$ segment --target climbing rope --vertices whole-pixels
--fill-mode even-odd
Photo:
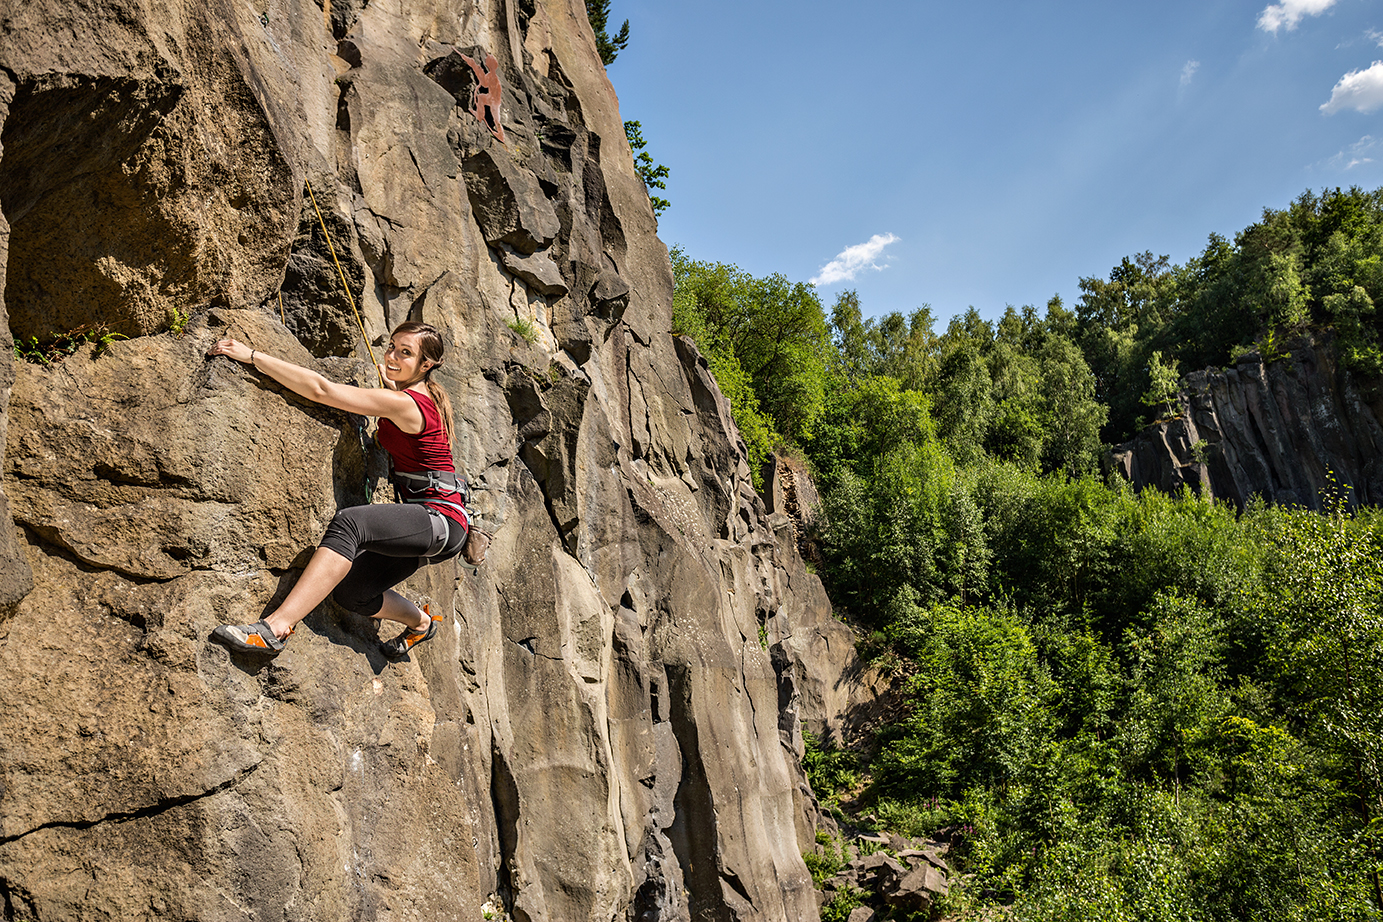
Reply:
[[[343,270],[338,259],[330,236],[319,208],[309,180],[305,180],[308,191],[333,260],[335,264],[349,303],[356,318],[367,348],[371,361],[379,377],[381,387],[385,386],[383,377],[375,358],[361,317],[353,298]]]

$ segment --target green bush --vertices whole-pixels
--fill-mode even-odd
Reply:
[[[821,922],[847,922],[852,911],[864,904],[863,900],[868,894],[856,887],[847,885],[844,889],[837,891],[833,898],[822,906],[820,913]]]
[[[828,741],[824,746],[814,734],[803,732],[805,749],[802,764],[813,792],[824,801],[833,801],[841,791],[851,789],[859,783],[860,776],[857,756],[851,751],[838,748]]]

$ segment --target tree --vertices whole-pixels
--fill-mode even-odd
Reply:
[[[688,260],[679,250],[674,253],[674,327],[693,336],[709,356],[725,350],[734,355],[751,383],[759,403],[779,433],[795,442],[808,436],[824,405],[830,342],[823,309],[813,287],[804,283],[792,283],[780,273],[758,279],[732,265]]]
[[[825,407],[828,370],[831,364],[831,346],[822,307],[811,285],[789,282],[781,273],[759,279],[732,265],[691,260],[677,247],[670,254],[674,276],[673,331],[695,338],[727,398],[750,453],[751,469],[757,481],[759,464],[775,447],[806,442]]]
[[[1323,768],[1348,795],[1338,805],[1354,823],[1365,858],[1358,870],[1368,875],[1377,902],[1383,905],[1383,885],[1380,881],[1383,854],[1383,687],[1377,679],[1383,674],[1383,566],[1380,536],[1372,525],[1351,515],[1344,495],[1335,496],[1324,514],[1297,511],[1284,522],[1277,537],[1278,563],[1269,573],[1259,615],[1269,637],[1268,660],[1279,669],[1278,684],[1305,721],[1308,736],[1326,757]]]
[[[665,179],[669,176],[669,168],[661,164],[655,166],[652,157],[645,149],[646,143],[641,134],[641,125],[638,120],[624,122],[626,137],[633,153],[636,172],[643,182],[656,218],[671,204],[668,200],[652,194],[649,189],[666,189]]]
[[[1166,363],[1162,362],[1162,352],[1154,350],[1151,355],[1149,365],[1150,388],[1142,397],[1142,402],[1149,406],[1165,406],[1167,417],[1175,417],[1174,403],[1177,398],[1179,379],[1176,360]]]
[[[589,20],[595,35],[598,50],[602,61],[607,67],[614,62],[619,52],[624,49],[629,39],[629,21],[625,20],[617,34],[612,37],[607,33],[607,28],[610,0],[586,0],[586,8]]]
[[[941,435],[952,454],[963,463],[977,460],[982,450],[982,444],[989,427],[993,410],[992,384],[980,342],[965,340],[950,350],[940,364],[935,392],[936,416]]]

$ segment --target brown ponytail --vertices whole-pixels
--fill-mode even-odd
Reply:
[[[454,421],[453,410],[448,396],[443,388],[431,379],[431,372],[442,364],[444,349],[444,342],[438,330],[429,324],[416,321],[406,321],[395,328],[392,335],[405,334],[419,334],[419,345],[422,357],[436,364],[423,376],[429,395],[439,410],[445,434],[450,447],[454,430]]]

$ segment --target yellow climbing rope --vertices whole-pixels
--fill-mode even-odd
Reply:
[[[381,387],[385,386],[383,377],[375,358],[361,317],[353,298],[343,270],[338,259],[330,236],[319,208],[309,180],[305,180],[307,188],[325,238],[347,297],[360,329],[373,365],[379,377]]]

